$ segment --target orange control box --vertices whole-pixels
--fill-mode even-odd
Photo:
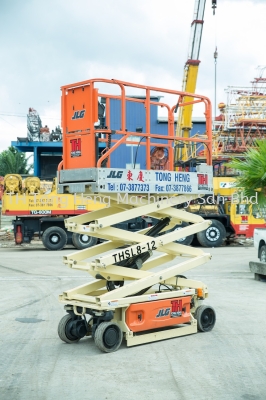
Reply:
[[[190,310],[191,296],[185,296],[187,297],[182,297],[167,299],[165,300],[137,303],[130,305],[126,312],[126,323],[130,330],[134,332],[138,332],[169,326],[187,323],[190,323]]]

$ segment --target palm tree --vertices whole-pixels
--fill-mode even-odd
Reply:
[[[241,173],[236,179],[236,183],[235,186],[239,188],[239,194],[241,194],[249,199],[253,198],[257,199],[256,200],[255,204],[252,200],[252,208],[260,212],[261,216],[265,219],[266,215],[266,148],[266,140],[256,140],[256,148],[251,148],[244,153],[245,160],[236,159],[232,160],[228,165],[228,166],[237,170]]]
[[[29,174],[33,166],[32,164],[28,164],[29,159],[33,156],[26,157],[25,153],[20,152],[12,146],[0,153],[0,175],[4,176],[7,174]]]

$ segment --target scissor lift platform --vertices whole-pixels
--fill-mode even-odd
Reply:
[[[68,343],[78,342],[81,338],[91,335],[99,349],[106,352],[117,351],[124,337],[128,346],[195,333],[199,330],[208,331],[212,329],[215,323],[215,312],[212,307],[203,305],[202,301],[208,297],[208,288],[204,283],[186,278],[183,274],[187,271],[209,261],[211,256],[200,249],[184,245],[179,240],[207,228],[211,224],[197,215],[188,213],[182,205],[212,192],[212,169],[209,158],[206,164],[199,165],[192,171],[157,170],[152,170],[148,160],[146,169],[111,168],[108,164],[102,168],[102,163],[132,132],[126,131],[123,116],[121,124],[120,138],[107,150],[100,160],[91,161],[83,151],[83,142],[88,143],[99,130],[94,127],[92,118],[88,129],[73,129],[73,119],[69,122],[75,106],[75,92],[80,95],[86,92],[91,100],[95,93],[94,85],[95,79],[63,88],[62,108],[63,112],[64,151],[73,150],[73,139],[76,146],[71,158],[65,153],[58,172],[58,192],[79,193],[97,196],[97,202],[108,196],[110,206],[100,210],[70,218],[64,221],[67,228],[70,232],[92,236],[105,241],[95,246],[64,256],[64,262],[68,267],[88,272],[95,279],[83,285],[63,292],[59,297],[59,301],[65,305],[66,314],[59,323],[58,332],[61,339]],[[159,221],[153,226],[134,233],[113,227],[116,224],[145,214]],[[206,105],[205,114],[208,120],[207,130],[210,134],[209,102],[203,97],[197,96],[189,104],[201,101]],[[172,124],[170,131],[164,138],[167,143],[169,154],[174,154]],[[121,89],[121,99],[122,117],[126,108],[122,105],[126,102],[125,87],[131,84],[120,82],[118,84]],[[149,153],[150,140],[158,135],[150,133],[140,133],[146,137],[145,147],[148,148],[147,157]],[[145,104],[147,114],[151,103],[149,90],[156,90],[145,86],[146,93]],[[211,136],[208,134],[205,142],[210,156]],[[183,93],[170,91],[179,96],[178,105],[182,106]],[[173,122],[174,107],[168,109]],[[119,81],[104,81],[113,84]],[[105,135],[110,134],[107,126]],[[81,115],[76,110],[74,116]],[[149,127],[147,115],[147,132]],[[105,100],[109,97],[104,93]]]

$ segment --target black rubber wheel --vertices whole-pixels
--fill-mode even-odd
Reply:
[[[260,249],[259,254],[259,258],[261,262],[266,262],[266,247],[264,244]]]
[[[199,331],[203,332],[207,332],[212,330],[215,324],[216,320],[216,314],[213,308],[209,306],[204,305],[200,305],[196,310],[194,316],[197,321],[197,326]]]
[[[72,319],[71,315],[69,314],[67,314],[61,319],[58,325],[58,335],[62,341],[66,342],[67,343],[75,343],[79,341],[80,339],[72,335],[71,334],[68,330],[68,325]]]
[[[104,322],[100,323],[95,332],[94,338],[96,346],[102,351],[108,353],[116,351],[120,346],[123,338],[123,334],[121,329],[117,323],[109,321],[110,322]]]
[[[59,250],[63,249],[67,242],[67,234],[65,230],[59,227],[55,226],[54,227],[50,227],[46,229],[43,233],[42,237],[42,241],[44,246],[47,250]]]
[[[193,234],[175,241],[173,242],[185,245],[190,245],[192,243],[194,236],[194,234]],[[181,225],[176,225],[173,230],[173,231],[181,229],[185,227],[189,226],[189,224],[183,221]]]
[[[197,235],[198,234],[195,234],[192,241],[191,245],[194,247],[201,247],[201,245],[198,240]]]
[[[96,245],[97,241],[97,238],[90,236],[89,236],[85,234],[73,233],[72,238],[72,242],[75,248],[79,250],[85,249],[93,246]]]
[[[225,228],[221,222],[213,219],[211,225],[205,230],[197,233],[197,238],[200,244],[204,247],[219,247],[223,242],[226,237],[226,232]]]

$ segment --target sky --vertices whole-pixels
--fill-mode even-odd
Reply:
[[[60,86],[93,78],[119,79],[124,81],[181,91],[184,67],[188,54],[189,40],[195,0],[14,0],[0,0],[0,52],[1,56],[0,69],[0,151],[7,149],[11,142],[27,135],[27,115],[29,107],[35,108],[41,117],[43,125],[48,125],[51,129],[60,124]],[[264,44],[266,35],[266,0],[217,0],[216,16],[212,15],[211,0],[206,0],[203,31],[199,58],[201,62],[199,68],[196,93],[208,96],[215,105],[215,77],[214,52],[217,45],[218,55],[216,67],[216,104],[227,101],[225,89],[229,86],[251,86],[250,82],[258,75],[258,66],[266,66],[266,53]],[[198,117],[197,112],[195,108],[193,116]]]

